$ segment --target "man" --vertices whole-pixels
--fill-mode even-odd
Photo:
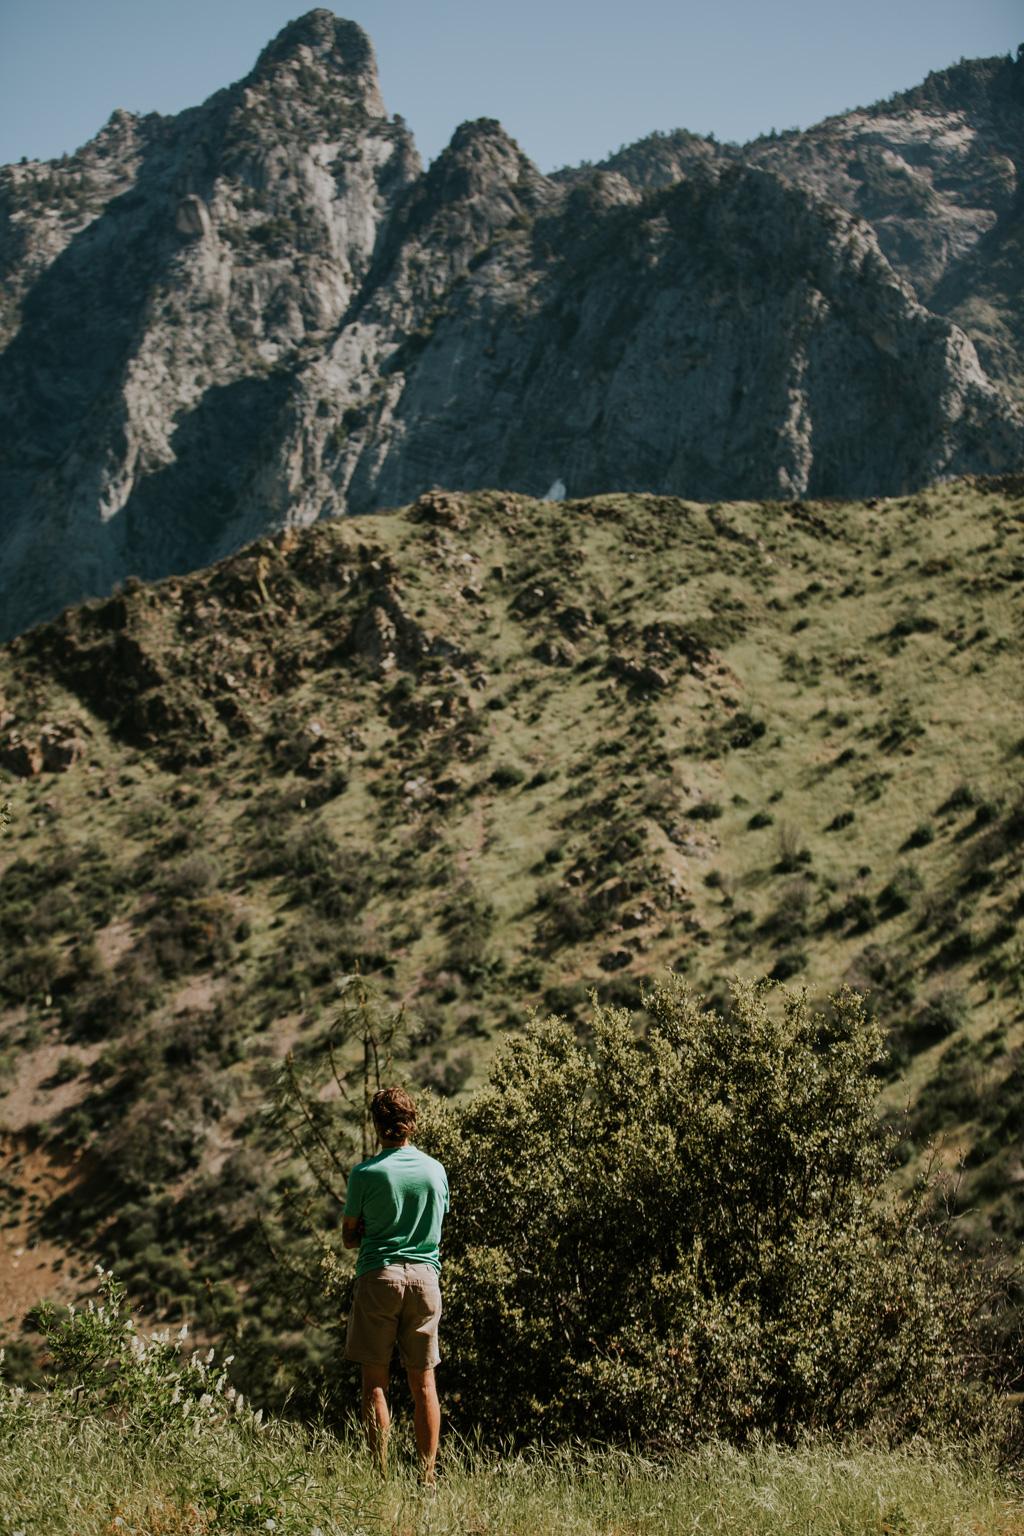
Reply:
[[[416,1129],[416,1107],[410,1095],[399,1087],[377,1092],[370,1107],[382,1151],[351,1170],[341,1232],[345,1248],[360,1250],[344,1357],[362,1366],[362,1423],[380,1471],[384,1475],[390,1422],[386,1396],[392,1353],[396,1340],[414,1400],[416,1438],[424,1484],[433,1489],[440,1416],[433,1370],[440,1360],[436,1334],[441,1313],[439,1241],[450,1198],[444,1166],[410,1144]]]

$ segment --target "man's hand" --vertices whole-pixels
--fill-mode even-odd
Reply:
[[[365,1231],[365,1217],[361,1215],[357,1218],[349,1217],[343,1217],[342,1230],[342,1238],[343,1246],[347,1249],[354,1249],[359,1247]]]

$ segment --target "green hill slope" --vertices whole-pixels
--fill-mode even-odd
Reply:
[[[937,1132],[969,1155],[964,1197],[1013,1250],[1024,1235],[1019,1167],[1024,1144],[1022,959],[1024,479],[950,484],[895,501],[709,505],[617,494],[555,505],[496,493],[427,495],[409,509],[265,540],[197,576],[126,588],[11,642],[0,654],[5,770],[15,818],[4,845],[0,1124],[8,1129],[9,1242],[42,1243],[37,1289],[58,1288],[89,1257],[115,1264],[143,1297],[228,1322],[261,1251],[255,1220],[279,1178],[261,1109],[283,1053],[322,1055],[335,980],[357,965],[410,1007],[410,1036],[395,1070],[443,1094],[469,1089],[529,1004],[585,1020],[587,991],[635,1007],[641,980],[672,968],[721,1001],[733,973],[803,981],[821,998],[845,979],[865,988],[891,1030],[892,1062],[882,1107],[896,1115],[910,1098],[906,1158]],[[46,1149],[80,1148],[79,1181],[32,1184]],[[284,1324],[273,1297],[259,1299],[267,1337]]]

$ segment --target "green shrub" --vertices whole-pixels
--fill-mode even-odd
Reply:
[[[940,808],[940,812],[951,811],[957,811],[971,808],[978,803],[976,794],[972,786],[965,782],[958,785]]]
[[[513,765],[504,764],[497,767],[489,777],[489,782],[501,789],[517,787],[526,781],[526,775],[523,770]]]
[[[421,1121],[421,1145],[444,1162],[457,1195],[445,1231],[446,1397],[453,1420],[488,1435],[551,1439],[574,1436],[674,1445],[701,1436],[850,1428],[883,1412],[908,1432],[955,1410],[960,1384],[953,1343],[969,1309],[916,1197],[899,1203],[883,1194],[889,1159],[875,1119],[871,1070],[883,1059],[882,1034],[851,992],[835,997],[830,1019],[811,1014],[803,995],[738,985],[729,1020],[702,1008],[676,981],[647,997],[648,1029],[638,1040],[627,1014],[597,1010],[587,1044],[559,1019],[536,1022],[497,1059],[487,1088],[459,1110],[428,1102]]]
[[[936,834],[933,824],[929,822],[922,822],[911,832],[906,841],[906,847],[911,848],[919,848],[927,846],[934,842]]]
[[[492,903],[478,894],[468,882],[458,889],[442,910],[440,925],[448,940],[444,962],[447,969],[457,971],[469,980],[475,979],[483,973],[489,940],[495,926],[497,913]]]
[[[805,970],[809,962],[809,957],[805,951],[792,950],[784,952],[778,956],[769,974],[774,981],[783,982]]]
[[[57,1084],[65,1084],[76,1079],[81,1076],[84,1069],[84,1064],[80,1058],[67,1053],[59,1059],[53,1074],[53,1081]]]
[[[735,749],[741,749],[749,747],[766,734],[766,722],[739,711],[732,719],[726,733],[729,744]]]
[[[224,961],[230,956],[237,917],[229,899],[215,892],[209,896],[188,900],[176,896],[160,907],[151,920],[147,934],[147,943],[159,968],[165,976],[172,977],[204,965]]]
[[[775,818],[773,814],[765,810],[759,810],[749,818],[747,823],[748,829],[755,830],[771,826],[774,824]]]
[[[538,769],[527,782],[527,789],[537,789],[554,780],[558,777],[558,769],[554,770]]]
[[[540,937],[549,949],[580,943],[592,937],[601,930],[608,918],[606,914],[584,904],[576,890],[553,886],[540,888],[537,894],[537,906],[545,913],[540,927]]]
[[[170,895],[188,899],[207,896],[216,888],[220,881],[220,871],[218,865],[204,853],[193,853],[185,856],[167,872],[164,882],[165,888]]]
[[[879,908],[887,918],[908,911],[914,898],[923,889],[923,880],[915,864],[909,863],[898,866],[891,880],[881,892],[878,899]]]
[[[544,1002],[546,1007],[559,1016],[575,1018],[580,1010],[586,1007],[588,1000],[588,985],[584,980],[580,979],[569,983],[555,983],[544,989]]]
[[[410,1074],[415,1083],[443,1097],[451,1097],[460,1092],[472,1073],[473,1057],[469,1050],[462,1050],[454,1055],[427,1060],[414,1065]]]
[[[354,917],[363,911],[372,889],[372,872],[376,861],[363,849],[341,846],[321,821],[310,821],[294,832],[279,837],[275,828],[260,838],[249,872],[255,876],[278,875],[290,892],[294,904],[311,907],[318,916],[334,920]]]
[[[775,873],[793,873],[812,862],[813,856],[806,844],[800,829],[787,822],[780,825],[776,837],[778,858],[774,868]]]
[[[53,991],[63,968],[63,958],[59,950],[52,944],[31,944],[11,957],[4,966],[2,984],[3,992],[15,1002],[26,1002],[34,998],[40,1000]]]
[[[836,815],[826,828],[827,831],[832,831],[841,830],[851,825],[855,820],[855,813],[851,810],[847,810]]]
[[[708,821],[720,818],[723,814],[723,807],[717,802],[704,800],[690,807],[686,813],[690,819],[700,821]]]
[[[915,1017],[912,1026],[913,1034],[919,1045],[932,1044],[953,1034],[964,1027],[968,1020],[970,1011],[968,998],[960,987],[951,985],[940,989]]]
[[[257,1427],[263,1413],[252,1414],[227,1380],[223,1364],[213,1367],[214,1351],[181,1356],[188,1329],[186,1325],[172,1338],[169,1329],[146,1335],[135,1328],[123,1283],[98,1267],[100,1301],[80,1311],[70,1306],[62,1317],[49,1302],[39,1307],[35,1321],[45,1340],[51,1363],[51,1385],[34,1407],[41,1420],[47,1413],[64,1422],[112,1416],[123,1430],[187,1433],[192,1442],[230,1422]],[[20,1406],[7,1400],[0,1409],[4,1421]]]

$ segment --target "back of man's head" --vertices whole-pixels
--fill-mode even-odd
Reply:
[[[387,1142],[399,1142],[416,1134],[417,1117],[415,1104],[409,1093],[400,1087],[379,1090],[371,1102],[371,1113],[381,1140]]]

